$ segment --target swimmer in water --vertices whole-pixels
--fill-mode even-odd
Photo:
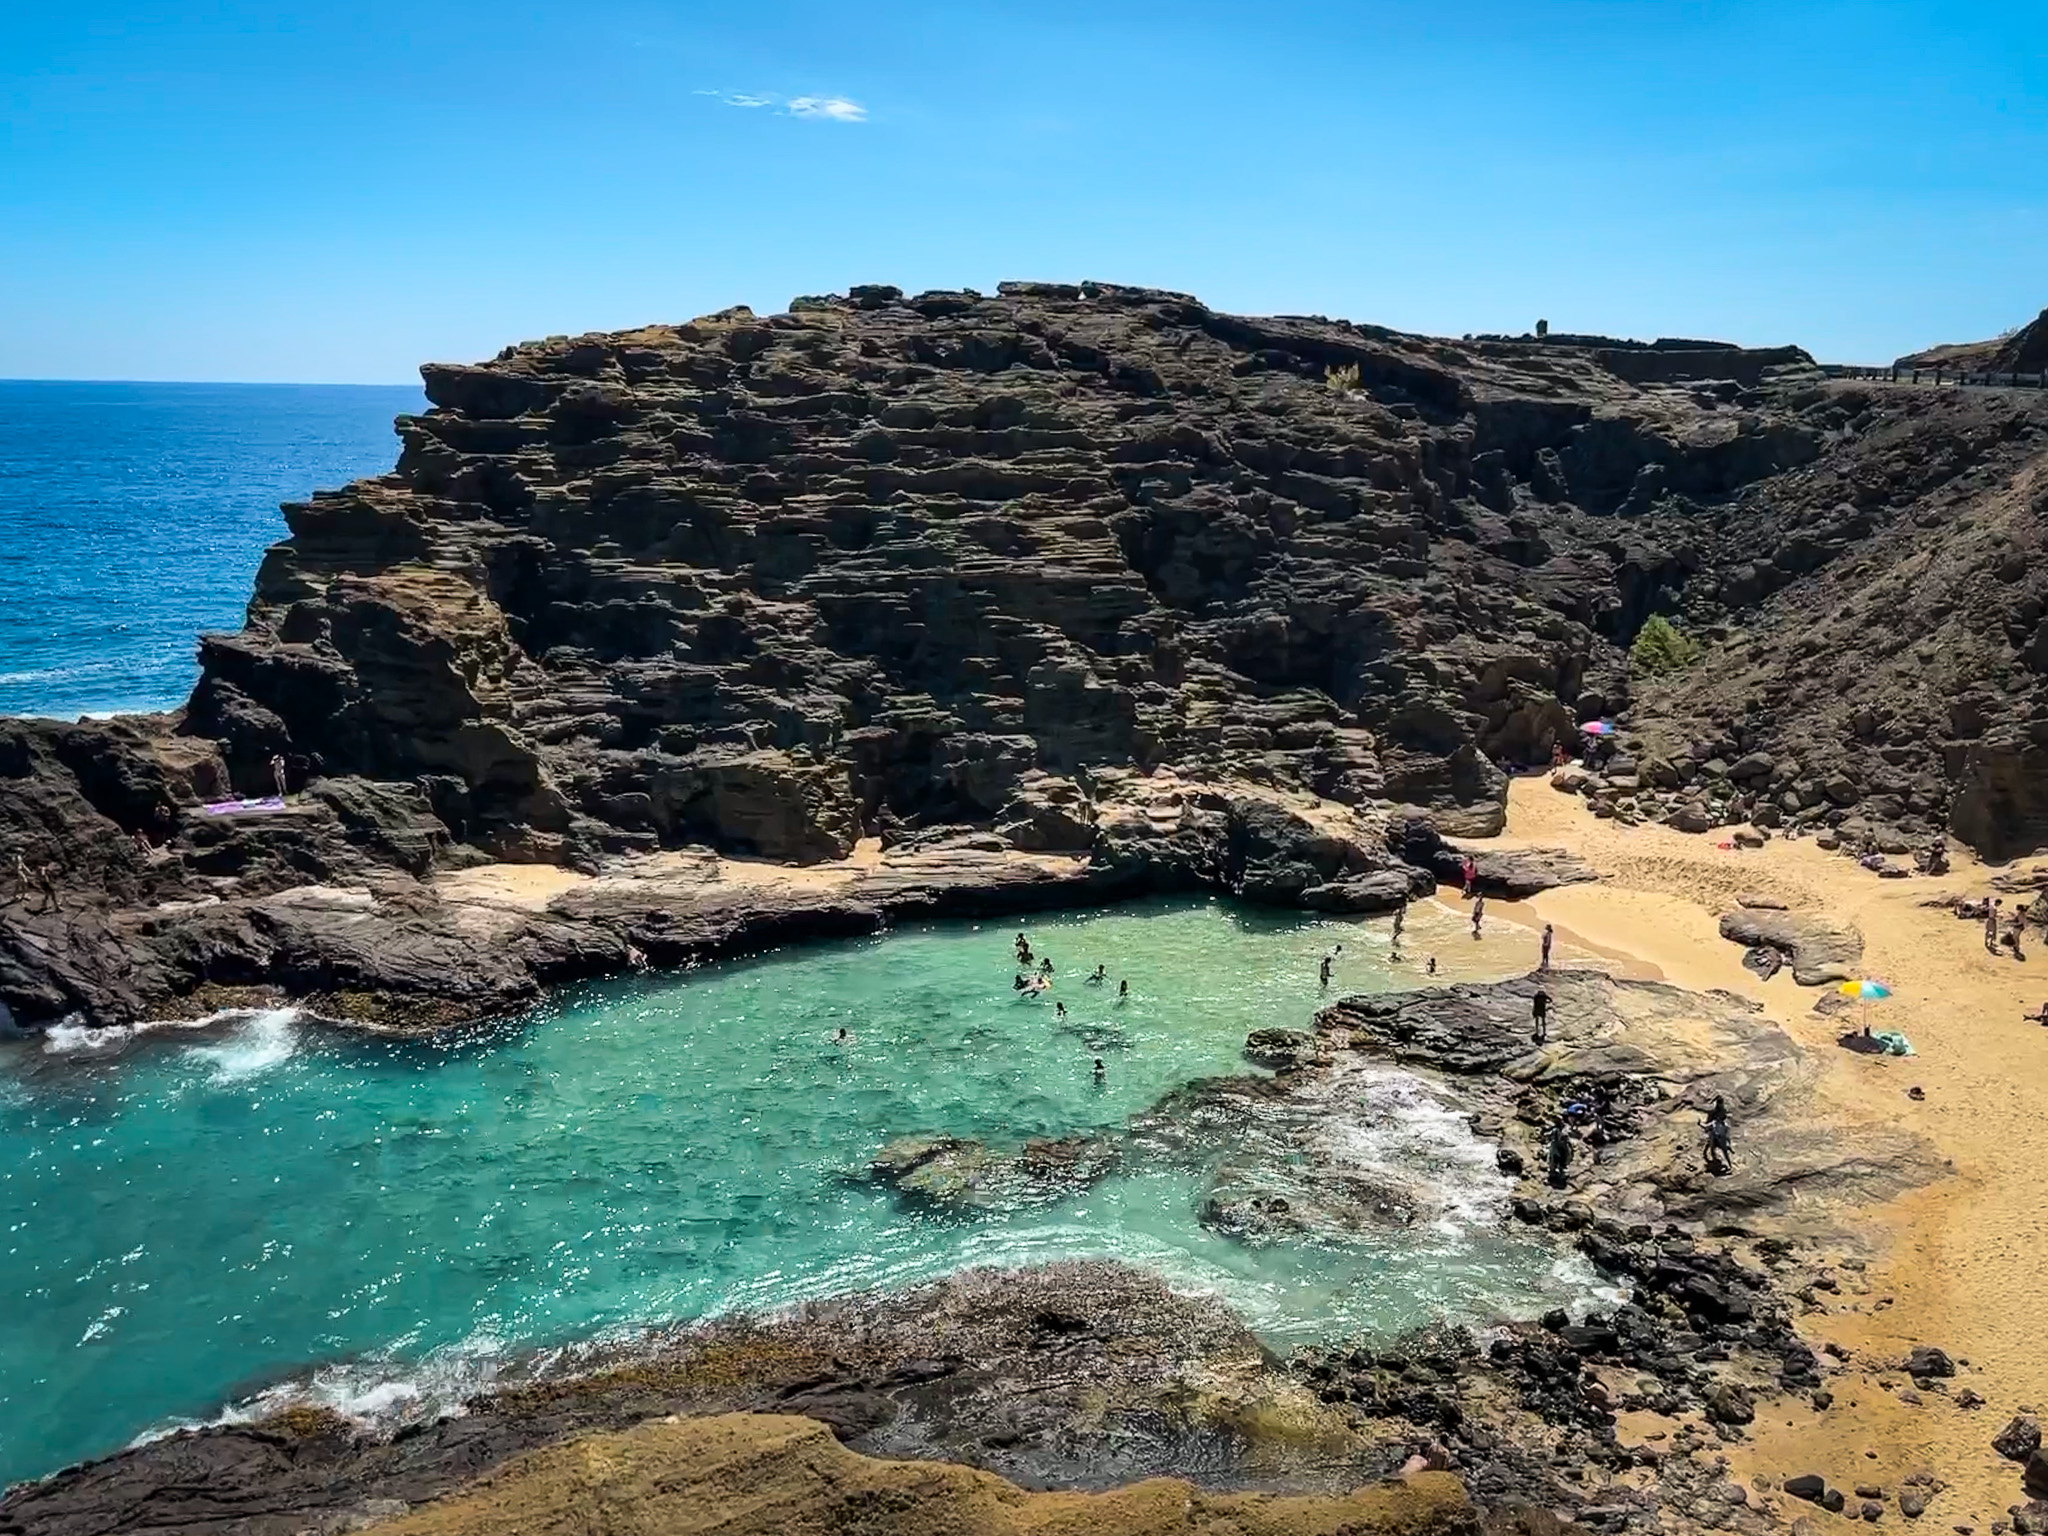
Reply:
[[[1128,979],[1120,980],[1117,1000],[1119,1004],[1127,1002],[1129,995]]]
[[[1430,956],[1427,962],[1427,973],[1434,976],[1437,972],[1437,962],[1435,956]]]
[[[1096,1056],[1093,1063],[1093,1075],[1098,1084],[1106,1077],[1106,1069],[1102,1058]]]
[[[1333,955],[1327,954],[1322,957],[1319,968],[1319,985],[1326,990],[1330,981],[1333,959]]]
[[[1053,963],[1048,955],[1042,959],[1039,968],[1039,974],[1044,977],[1052,977],[1054,970]]]
[[[1021,992],[1026,990],[1031,986],[1031,982],[1022,974],[1018,972],[1013,979],[1013,990]]]
[[[843,1045],[851,1042],[851,1037],[847,1028],[842,1026],[838,1028],[835,1038],[835,1043]]]
[[[1106,965],[1099,963],[1094,972],[1086,979],[1087,984],[1094,985],[1102,984],[1107,980]]]
[[[1067,1017],[1067,1010],[1064,1002],[1056,1002],[1056,1019],[1063,1020]]]

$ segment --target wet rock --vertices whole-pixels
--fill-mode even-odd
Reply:
[[[1256,1065],[1274,1069],[1289,1069],[1313,1061],[1317,1053],[1316,1036],[1310,1031],[1279,1027],[1267,1027],[1252,1031],[1247,1038],[1244,1050],[1245,1058]]]

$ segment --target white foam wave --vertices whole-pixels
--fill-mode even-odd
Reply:
[[[190,1047],[189,1057],[212,1065],[215,1083],[240,1081],[261,1074],[289,1059],[298,1050],[299,1038],[297,1024],[301,1016],[297,1009],[286,1008],[257,1011],[238,1025],[232,1035],[217,1043]]]
[[[228,1079],[249,1074],[244,1068],[260,1070],[291,1054],[297,1039],[292,1027],[301,1016],[296,1009],[257,1010],[228,1008],[196,1019],[144,1020],[128,1025],[93,1026],[74,1013],[43,1032],[44,1054],[77,1057],[116,1055],[142,1036],[161,1031],[202,1031],[231,1028],[237,1033],[218,1044],[193,1047],[193,1056],[217,1062],[217,1077]]]
[[[1445,1237],[1458,1238],[1473,1229],[1497,1225],[1505,1212],[1511,1185],[1496,1170],[1493,1145],[1472,1135],[1466,1112],[1433,1090],[1423,1079],[1398,1069],[1361,1065],[1334,1072],[1327,1082],[1332,1114],[1320,1124],[1318,1160],[1341,1172],[1414,1187],[1437,1213],[1434,1225]]]

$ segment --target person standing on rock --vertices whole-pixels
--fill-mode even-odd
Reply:
[[[1705,1161],[1708,1173],[1723,1174],[1732,1173],[1732,1139],[1724,1097],[1718,1096],[1705,1121],[1706,1144]]]
[[[282,754],[273,754],[269,761],[277,796],[281,801],[287,797],[287,785],[286,762]]]
[[[1465,899],[1472,899],[1476,896],[1478,872],[1475,858],[1468,854],[1463,861],[1462,867],[1463,887],[1462,894]]]
[[[1485,897],[1481,895],[1474,895],[1471,916],[1472,934],[1475,940],[1480,939],[1485,909]]]
[[[1552,1188],[1565,1188],[1567,1180],[1567,1173],[1573,1154],[1570,1133],[1565,1121],[1561,1118],[1554,1122],[1546,1141],[1546,1160],[1548,1181]]]
[[[1539,969],[1545,971],[1550,970],[1554,936],[1554,926],[1547,922],[1542,929]]]
[[[1537,1045],[1546,1044],[1549,1014],[1552,1000],[1547,991],[1539,988],[1535,993],[1532,1000],[1532,1011],[1534,1026],[1534,1040]]]

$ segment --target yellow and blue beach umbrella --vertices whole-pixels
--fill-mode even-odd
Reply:
[[[1839,989],[1842,995],[1864,1001],[1885,999],[1892,996],[1891,988],[1875,980],[1853,980],[1841,983]]]

